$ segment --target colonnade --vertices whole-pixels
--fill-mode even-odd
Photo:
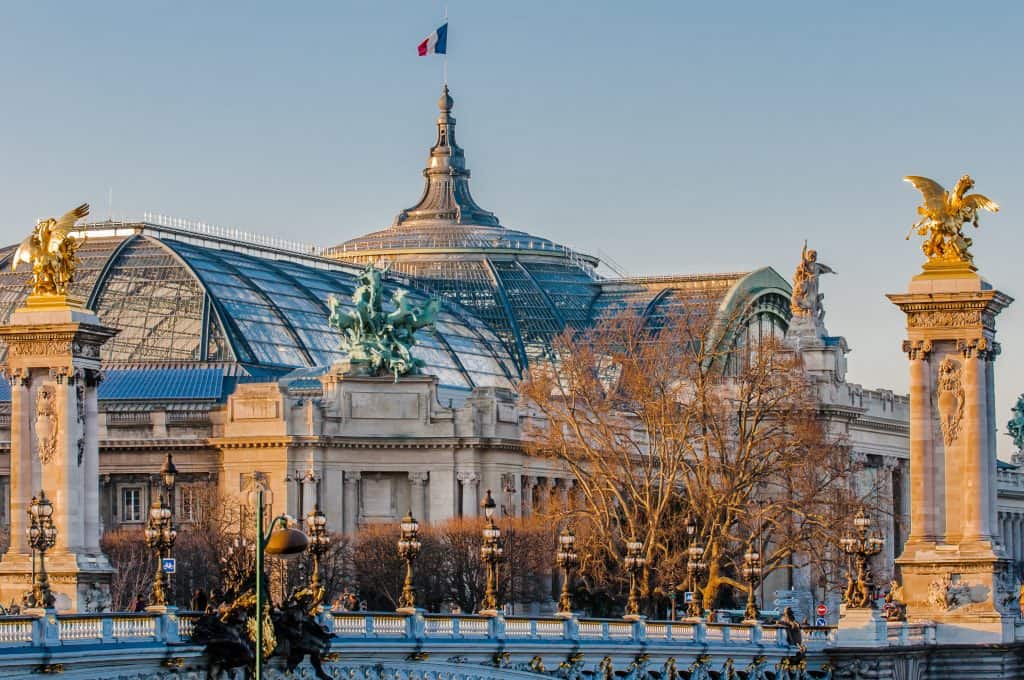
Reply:
[[[548,512],[555,507],[571,507],[579,504],[578,491],[574,478],[506,473],[493,481],[477,470],[456,470],[454,474],[454,487],[449,489],[450,471],[441,479],[432,480],[430,470],[407,471],[408,487],[408,508],[398,508],[394,511],[402,516],[407,509],[419,520],[433,522],[444,521],[453,517],[472,518],[482,516],[481,504],[487,489],[491,489],[492,496],[501,509],[500,515],[524,518]],[[345,533],[355,533],[363,519],[362,479],[370,470],[345,470],[343,474],[342,499],[338,521],[333,523]],[[442,497],[450,497],[451,505],[437,502]],[[315,492],[311,488],[309,496],[304,495],[304,506]],[[446,513],[439,513],[440,506],[451,507]]]
[[[1015,568],[1019,571],[1022,563],[1024,563],[1024,511],[1018,512],[1007,512],[1001,511],[998,516],[1001,541],[1007,557],[1015,562]]]

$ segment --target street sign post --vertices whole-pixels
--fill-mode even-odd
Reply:
[[[828,614],[829,610],[826,604],[820,603],[816,609],[816,614],[820,617],[824,617]]]
[[[815,622],[815,626],[821,627],[827,625],[827,622],[825,618],[821,616],[820,616],[816,618]]]

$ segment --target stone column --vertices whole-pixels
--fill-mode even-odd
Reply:
[[[993,388],[990,362],[999,348],[995,340],[996,316],[1013,301],[979,276],[973,263],[932,260],[911,281],[907,293],[887,295],[906,315],[908,340],[904,345],[911,361],[910,428],[912,534],[899,560],[910,616],[971,627],[974,641],[1006,642],[1012,639],[1012,626],[1007,622],[1018,615],[1009,560],[994,549],[996,476]],[[972,601],[948,608],[935,597],[935,590],[945,582],[970,590]]]
[[[963,385],[964,395],[962,437],[963,458],[961,462],[962,478],[957,481],[963,488],[961,513],[963,532],[962,540],[966,542],[991,542],[993,538],[993,529],[989,515],[990,503],[990,486],[994,481],[989,471],[988,449],[989,437],[987,430],[988,419],[986,411],[987,395],[985,361],[987,342],[983,337],[967,342],[960,342],[959,346],[963,359]],[[947,532],[950,528],[951,518],[947,518]]]
[[[537,508],[539,514],[547,514],[550,510],[552,489],[551,488],[551,478],[537,478],[536,496]]]
[[[302,494],[302,506],[300,509],[301,517],[304,518],[310,513],[318,502],[317,495],[317,479],[312,473],[305,475],[301,478]]]
[[[346,471],[344,474],[344,532],[350,536],[354,535],[358,526],[358,500],[359,484],[362,474],[358,471]]]
[[[908,341],[903,344],[910,361],[910,421],[909,426],[910,450],[911,521],[910,532],[907,543],[932,542],[937,540],[941,530],[938,524],[938,505],[936,492],[940,488],[937,479],[938,467],[935,460],[932,438],[931,387],[930,372],[927,359],[931,349],[931,341]]]
[[[536,478],[531,476],[523,476],[522,481],[522,509],[521,516],[524,518],[531,516],[533,513],[533,505],[534,499],[533,492],[536,482]]]
[[[563,511],[568,511],[570,508],[570,490],[573,484],[573,479],[562,479],[559,486],[560,494],[560,501]]]
[[[881,494],[884,502],[892,512],[884,520],[883,534],[885,541],[883,552],[884,573],[885,579],[892,579],[892,574],[890,567],[893,563],[898,548],[895,544],[896,531],[895,526],[898,519],[898,508],[896,508],[893,478],[895,470],[898,464],[898,459],[891,457],[882,457],[879,473],[882,477],[881,482]]]
[[[481,477],[478,473],[471,471],[463,471],[457,473],[457,478],[461,486],[462,491],[461,496],[461,510],[460,515],[464,518],[473,518],[477,516],[479,510],[478,483]]]
[[[426,486],[429,476],[429,472],[409,472],[408,475],[410,486],[410,509],[415,519],[421,522],[427,521],[425,510],[425,494]]]
[[[12,399],[12,408],[10,432],[11,439],[10,480],[9,496],[10,500],[10,553],[29,554],[26,532],[27,514],[30,499],[39,490],[31,491],[37,485],[33,469],[34,458],[30,456],[17,456],[14,452],[32,448],[29,402],[29,387],[31,379],[28,371],[24,369],[18,369],[11,371],[5,371],[7,379],[11,382]]]
[[[58,609],[76,611],[84,602],[85,592],[95,586],[107,590],[112,569],[99,547],[99,480],[96,391],[100,368],[100,347],[118,332],[103,326],[95,314],[70,297],[32,293],[0,331],[0,335],[9,349],[2,369],[11,381],[11,544],[0,564],[0,601],[20,600],[32,572],[31,553],[24,536],[30,499],[44,489],[53,506],[53,521],[57,530],[56,544],[47,554],[47,566]]]

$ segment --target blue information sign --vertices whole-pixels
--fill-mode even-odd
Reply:
[[[171,573],[175,573],[176,569],[176,562],[175,558],[162,558],[162,571],[169,574]]]

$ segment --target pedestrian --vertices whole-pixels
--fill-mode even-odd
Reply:
[[[138,613],[145,612],[146,608],[146,602],[142,595],[138,594],[136,597],[132,606],[132,612]]]
[[[190,610],[198,612],[202,612],[206,610],[208,602],[208,598],[203,590],[199,588],[195,588],[190,604]]]

